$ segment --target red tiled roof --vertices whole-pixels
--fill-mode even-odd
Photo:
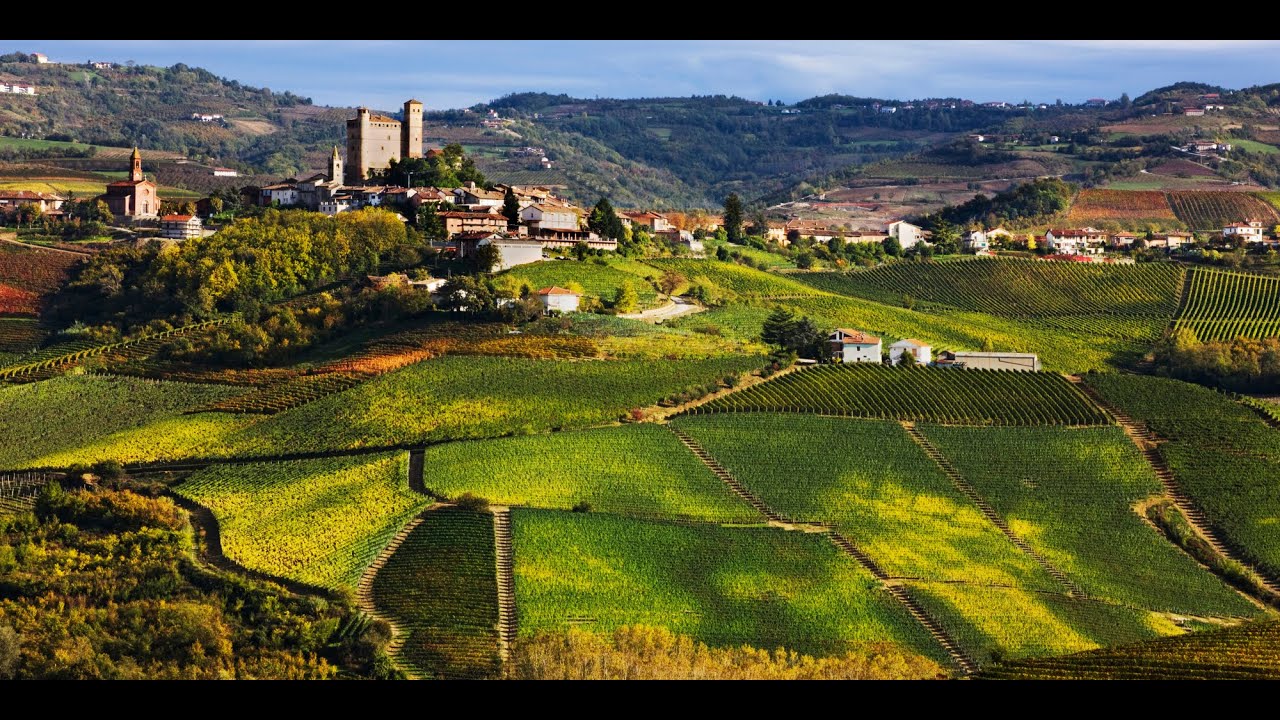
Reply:
[[[906,338],[899,341],[899,343],[906,343],[918,348],[925,347],[928,345],[916,339]]]
[[[478,219],[482,218],[499,219],[505,222],[506,220],[505,216],[493,213],[457,211],[450,211],[446,212],[437,213],[438,217],[451,218]]]
[[[880,342],[880,338],[868,334],[863,332],[844,328],[837,328],[834,334],[841,333],[845,336],[842,341],[846,344],[875,344]]]
[[[193,219],[194,215],[166,215],[161,218],[161,222],[167,222],[186,223]]]
[[[542,288],[537,291],[537,295],[576,295],[578,294],[566,289],[553,286],[552,287]]]

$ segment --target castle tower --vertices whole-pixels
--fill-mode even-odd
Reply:
[[[363,139],[366,135],[370,121],[370,110],[365,107],[359,107],[357,111],[357,117],[347,121],[347,148],[344,181],[346,185],[360,185],[365,178],[363,160],[364,156]]]
[[[139,182],[144,180],[142,169],[142,161],[139,149],[135,145],[131,158],[131,169],[129,179],[132,182]]]
[[[404,103],[401,130],[401,139],[400,158],[422,158],[423,136],[423,104],[412,98]]]
[[[329,173],[328,173],[330,182],[339,183],[343,183],[345,179],[343,161],[340,156],[338,146],[334,145],[330,160]]]

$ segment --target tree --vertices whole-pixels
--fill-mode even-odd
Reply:
[[[913,352],[904,349],[898,356],[898,366],[906,368],[914,367],[917,363],[917,360]]]
[[[751,234],[762,237],[766,237],[768,233],[768,224],[766,215],[762,208],[757,208],[751,214],[751,226],[750,230]]]
[[[716,250],[716,256],[717,260],[722,261],[728,261],[730,257],[728,249],[723,245],[719,245]]]
[[[512,189],[508,186],[504,199],[503,210],[503,214],[507,219],[509,229],[514,229],[519,225],[520,213],[520,209],[519,202]]]
[[[993,340],[990,336],[985,336],[982,343],[981,352],[994,352],[995,348]]]
[[[735,243],[740,243],[742,239],[743,208],[740,197],[735,193],[731,193],[724,202],[724,212],[723,225],[726,231],[727,241]]]
[[[501,262],[501,250],[491,243],[486,244],[477,246],[475,257],[475,263],[477,272],[484,273],[491,273]]]
[[[812,268],[814,261],[814,256],[812,252],[804,251],[795,256],[795,261],[798,268],[805,270]]]
[[[622,285],[616,290],[613,302],[613,307],[620,313],[632,313],[637,311],[639,307],[639,296],[632,282],[630,281],[624,281]]]
[[[42,217],[43,212],[39,206],[33,203],[24,203],[19,205],[16,212],[19,225],[25,223],[29,226]]]
[[[431,242],[440,242],[447,239],[447,230],[444,220],[439,214],[438,203],[430,202],[421,204],[417,211],[417,225],[419,230],[426,239]]]
[[[665,294],[670,295],[681,285],[686,282],[686,277],[677,271],[672,270],[668,270],[659,278],[658,285],[659,289]]]
[[[901,257],[902,253],[902,246],[900,240],[895,236],[891,236],[882,241],[882,244],[885,254],[894,257]]]
[[[593,208],[587,222],[588,229],[605,238],[616,239],[622,239],[625,234],[625,227],[607,198],[601,197]]]
[[[765,320],[762,327],[762,339],[766,344],[782,346],[786,343],[790,329],[795,321],[794,313],[782,307],[777,307]]]
[[[793,313],[781,307],[774,310],[764,322],[762,329],[762,338],[767,344],[774,345],[783,350],[795,352],[803,357],[818,358],[822,356],[825,342],[825,335],[820,331],[812,320],[806,317],[797,319]]]

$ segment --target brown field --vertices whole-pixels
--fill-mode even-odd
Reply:
[[[1216,177],[1213,170],[1193,161],[1179,158],[1165,161],[1150,169],[1151,173],[1163,175],[1197,177]]]
[[[1091,188],[1082,190],[1072,205],[1066,221],[1069,225],[1099,225],[1111,222],[1132,225],[1144,225],[1153,224],[1165,227],[1172,227],[1181,225],[1170,206],[1165,193],[1157,191],[1133,191]]]
[[[1206,129],[1227,129],[1240,127],[1239,123],[1230,121],[1227,117],[1210,115],[1198,117],[1189,117],[1181,115],[1159,115],[1101,127],[1102,132],[1144,135],[1165,134],[1195,127]]]
[[[237,130],[246,134],[257,136],[266,135],[276,132],[278,128],[269,122],[264,120],[229,119],[228,122]]]

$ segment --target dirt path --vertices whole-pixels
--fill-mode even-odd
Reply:
[[[8,234],[0,234],[0,242],[18,246],[32,250],[54,252],[72,255],[81,258],[91,257],[92,253],[87,252],[73,251],[59,248],[39,246],[21,242],[16,239],[16,234],[10,233]]]
[[[498,631],[499,655],[505,668],[510,660],[511,648],[517,637],[517,614],[515,601],[512,538],[510,519],[510,508],[505,506],[492,506],[495,543],[498,613]]]
[[[618,315],[623,318],[640,320],[646,322],[661,323],[665,321],[687,315],[704,311],[705,307],[679,297],[672,297],[668,304],[638,313]]]

